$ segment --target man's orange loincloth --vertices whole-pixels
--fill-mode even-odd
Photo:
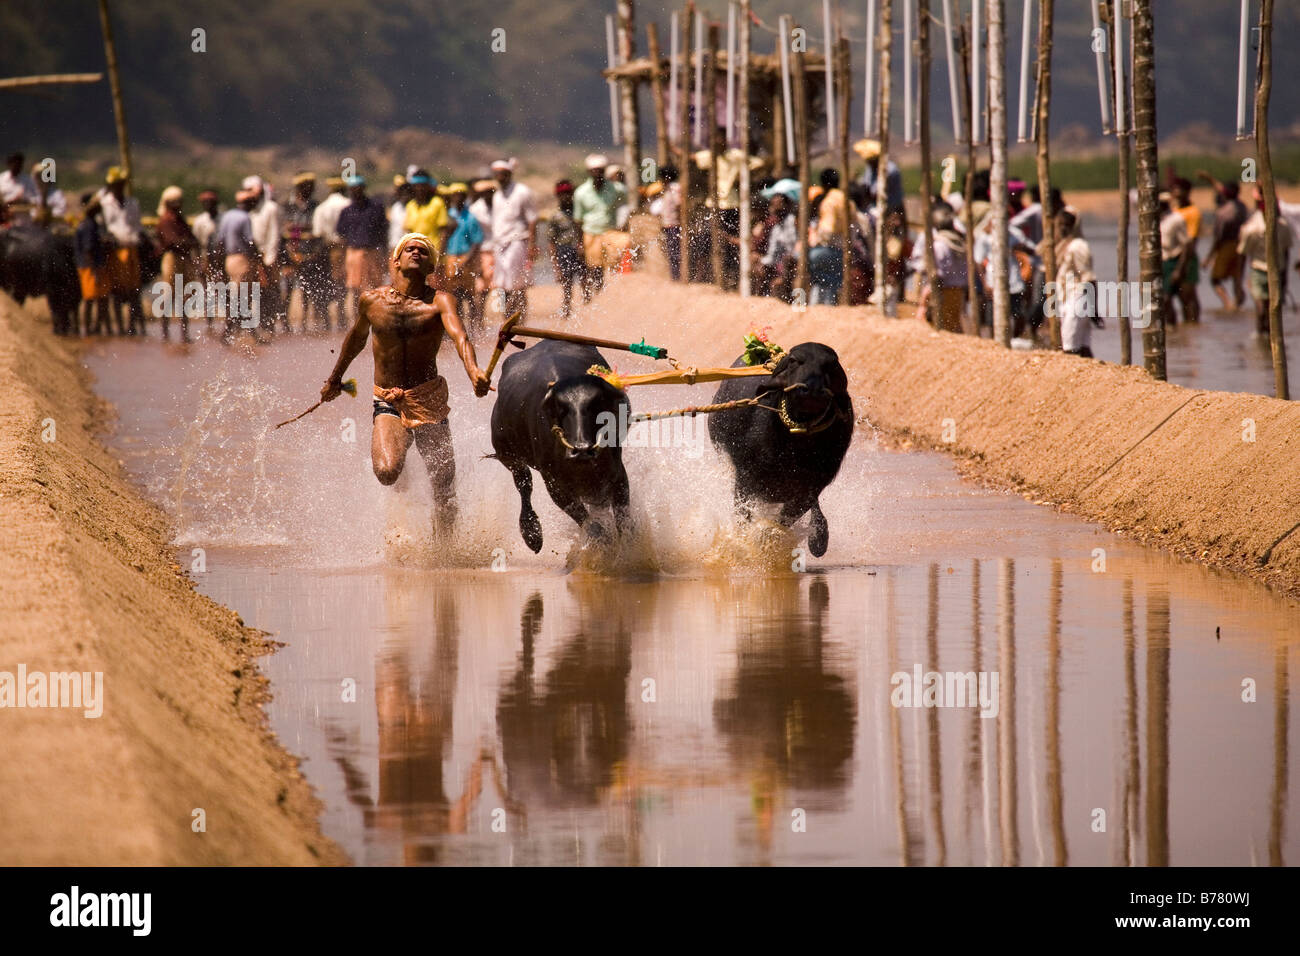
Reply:
[[[409,389],[374,386],[375,414],[397,414],[403,426],[409,429],[443,422],[449,414],[448,387],[445,377],[437,376],[436,378]],[[381,408],[381,402],[390,407]]]

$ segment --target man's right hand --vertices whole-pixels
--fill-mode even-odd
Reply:
[[[328,402],[339,396],[342,392],[342,383],[334,377],[326,381],[322,387],[320,393],[322,402]]]

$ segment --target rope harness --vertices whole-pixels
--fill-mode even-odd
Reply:
[[[802,423],[794,419],[789,413],[786,393],[796,389],[804,389],[808,387],[798,383],[785,388],[777,407],[765,405],[756,397],[700,406],[689,406],[681,408],[629,416],[628,423],[634,423],[684,415],[693,417],[697,414],[705,414],[743,407],[758,407],[777,414],[784,426],[793,434],[816,434],[828,428],[838,418],[844,417],[834,402],[834,393],[824,388],[819,390],[828,397],[827,407],[812,422]]]

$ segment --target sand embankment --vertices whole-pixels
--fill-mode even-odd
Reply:
[[[849,371],[857,414],[889,436],[952,453],[968,475],[1095,521],[1137,539],[1263,579],[1293,593],[1300,593],[1300,405],[1263,396],[1193,390],[1152,380],[1142,371],[1050,352],[1015,352],[972,337],[935,332],[916,319],[885,320],[875,309],[814,307],[800,313],[771,299],[744,300],[703,286],[684,287],[641,275],[618,277],[577,324],[591,333],[639,338],[667,346],[675,357],[697,364],[729,365],[740,351],[741,336],[753,325],[772,327],[773,340],[787,347],[814,339],[835,347]],[[552,288],[537,291],[536,304],[550,310],[557,300]],[[683,392],[683,404],[697,402],[713,389],[709,385]],[[634,369],[638,360],[612,353],[615,364]]]
[[[229,610],[200,595],[172,559],[166,520],[130,487],[117,462],[93,437],[100,412],[74,348],[50,335],[48,323],[0,294],[0,463],[0,682],[4,672],[103,672],[102,717],[87,718],[81,709],[0,709],[0,793],[0,864],[305,864],[346,862],[341,851],[319,833],[317,804],[294,762],[269,732],[261,706],[268,690],[253,661],[271,645]],[[195,809],[204,810],[206,832],[194,832]]]

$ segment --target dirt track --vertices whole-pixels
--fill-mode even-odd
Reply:
[[[316,820],[319,808],[295,763],[268,732],[260,704],[268,690],[253,661],[271,645],[230,611],[199,595],[170,558],[166,520],[129,486],[116,462],[94,438],[98,409],[73,350],[52,337],[45,322],[0,295],[0,378],[7,384],[0,405],[0,517],[0,670],[103,672],[103,716],[94,719],[70,709],[0,709],[0,792],[0,864],[156,865],[161,864],[308,864],[345,862],[341,851],[321,836]],[[197,807],[206,812],[206,833],[191,829]]]
[[[741,350],[741,337],[752,325],[771,326],[773,339],[786,347],[815,338],[837,349],[848,371],[858,414],[893,439],[933,447],[954,455],[967,475],[1094,520],[1126,535],[1265,580],[1295,594],[1300,592],[1300,405],[1257,395],[1198,391],[1150,380],[1140,368],[1125,368],[1057,353],[1008,351],[974,338],[935,332],[915,318],[885,320],[872,308],[813,307],[800,314],[771,299],[743,300],[705,287],[678,285],[640,275],[619,277],[578,323],[595,334],[659,337],[673,355],[693,363],[729,365]],[[554,308],[554,289],[538,290],[537,305]],[[1243,441],[1248,419],[1254,421],[1255,441]],[[712,392],[706,385],[691,391],[692,402]]]

